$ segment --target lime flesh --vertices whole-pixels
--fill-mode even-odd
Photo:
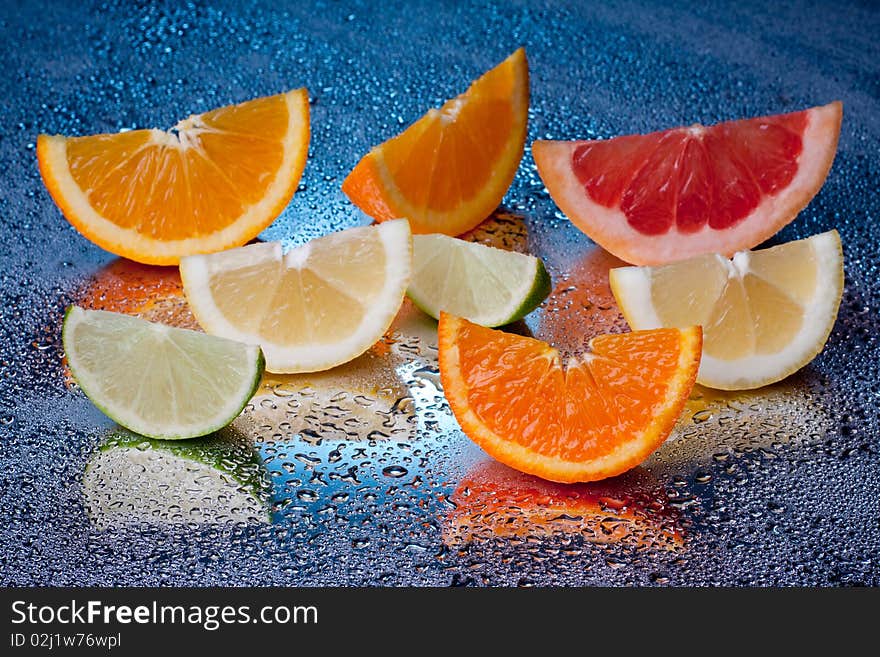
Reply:
[[[222,428],[236,418],[255,392],[264,370],[264,358],[259,347],[147,321],[126,315],[102,311],[90,311],[72,305],[64,316],[63,343],[71,373],[84,392],[99,409],[119,424],[142,435],[162,439],[182,439],[202,436]]]
[[[444,311],[488,327],[500,326],[520,319],[537,307],[550,294],[551,280],[541,260],[535,257],[440,235],[413,235],[413,275],[407,293],[414,303],[435,319]]]

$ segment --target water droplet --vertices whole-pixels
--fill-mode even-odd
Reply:
[[[389,477],[396,478],[402,477],[408,474],[408,470],[401,466],[393,465],[383,468],[382,472],[385,476]]]

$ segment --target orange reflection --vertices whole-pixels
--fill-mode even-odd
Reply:
[[[528,231],[523,216],[509,211],[503,208],[498,208],[485,220],[473,229],[458,236],[462,240],[480,243],[500,249],[524,253],[528,253]]]
[[[201,330],[186,303],[178,268],[146,265],[123,258],[117,258],[96,272],[76,294],[74,303],[86,309],[111,311],[137,316],[147,320],[187,329]],[[64,358],[63,365],[65,383],[68,387],[74,383]]]
[[[198,324],[189,310],[185,300],[178,268],[145,265],[119,257],[101,269],[91,278],[77,298],[76,303],[85,308],[111,311],[134,315],[153,321],[158,321],[183,328],[198,329]]]
[[[584,353],[590,338],[603,333],[620,333],[629,329],[619,310],[610,288],[608,276],[610,269],[628,265],[598,246],[588,249],[567,274],[558,279],[550,295],[544,304],[534,336],[551,344],[565,353],[572,354]]]
[[[558,484],[520,473],[495,461],[488,459],[477,464],[459,484],[451,498],[456,507],[447,517],[443,532],[443,541],[451,547],[492,538],[545,538],[564,535],[580,535],[590,542],[600,544],[620,544],[647,549],[678,550],[684,546],[683,531],[677,526],[677,517],[658,496],[652,498],[634,490],[633,479],[645,474],[641,472],[600,482],[572,485]]]

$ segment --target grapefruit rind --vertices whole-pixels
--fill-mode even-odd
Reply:
[[[166,265],[178,264],[181,256],[214,252],[243,244],[254,238],[272,222],[290,201],[298,185],[306,163],[310,136],[308,92],[304,87],[284,94],[289,116],[288,128],[283,145],[284,159],[264,197],[232,223],[221,230],[208,235],[176,240],[158,240],[136,230],[123,228],[100,215],[91,205],[85,193],[74,180],[69,169],[67,155],[67,136],[40,134],[37,141],[37,156],[41,176],[51,196],[69,222],[85,237],[107,251],[145,264]],[[154,130],[155,139],[160,143],[167,141],[167,132]]]
[[[812,245],[818,261],[818,271],[829,274],[817,281],[817,302],[807,307],[802,323],[803,329],[785,349],[772,355],[754,355],[734,361],[728,361],[706,354],[702,356],[697,382],[706,387],[723,390],[740,390],[757,388],[780,381],[807,365],[823,350],[835,323],[844,287],[843,256],[841,241],[836,229],[805,239]],[[661,328],[662,324],[653,306],[651,298],[651,276],[649,268],[632,266],[612,269],[609,273],[611,289],[623,315],[632,330],[645,330]],[[785,248],[785,244],[773,248]]]
[[[777,194],[765,197],[749,215],[730,228],[716,230],[706,225],[695,233],[684,234],[673,228],[661,235],[644,235],[631,227],[625,214],[619,208],[609,208],[593,201],[588,195],[572,169],[572,154],[585,141],[534,141],[532,151],[540,175],[549,193],[562,212],[583,232],[609,252],[627,262],[639,265],[658,265],[708,253],[720,253],[728,257],[739,251],[752,248],[768,239],[793,220],[818,192],[825,180],[835,158],[842,117],[842,102],[835,102],[807,110],[809,120],[802,137],[803,149],[798,158],[799,169],[791,183]]]
[[[702,346],[702,331],[699,326],[680,330],[680,352],[675,376],[669,381],[664,398],[646,427],[638,434],[624,438],[614,450],[600,457],[587,461],[573,461],[540,454],[496,433],[471,409],[468,399],[468,388],[460,369],[460,355],[456,336],[466,320],[442,312],[438,329],[441,380],[445,395],[456,418],[464,433],[488,454],[500,462],[522,472],[560,483],[569,483],[595,481],[618,475],[640,464],[664,442],[672,430],[688,398],[697,374]],[[599,336],[590,341],[590,347],[604,336]]]

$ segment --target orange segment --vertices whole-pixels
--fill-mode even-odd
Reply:
[[[439,110],[431,109],[402,133],[375,147],[363,157],[343,183],[342,189],[359,208],[379,222],[402,217],[408,218],[414,233],[443,233],[454,236],[470,230],[487,217],[499,204],[512,181],[522,156],[525,141],[529,96],[528,67],[524,49],[519,49],[503,62],[476,80],[464,94],[448,101]]]
[[[309,106],[305,88],[258,99],[189,117],[167,132],[154,129],[74,138],[39,135],[37,149],[38,162],[45,185],[67,219],[87,238],[110,252],[147,264],[177,264],[181,256],[212,252],[244,244],[268,226],[290,201],[304,169],[309,141]]]
[[[590,341],[591,351],[563,365],[557,351],[539,340],[489,329],[443,312],[439,326],[439,357],[442,383],[448,401],[465,434],[497,460],[520,471],[558,482],[593,481],[617,475],[641,463],[667,438],[690,393],[699,367],[702,342],[701,328],[663,329],[599,336]]]

